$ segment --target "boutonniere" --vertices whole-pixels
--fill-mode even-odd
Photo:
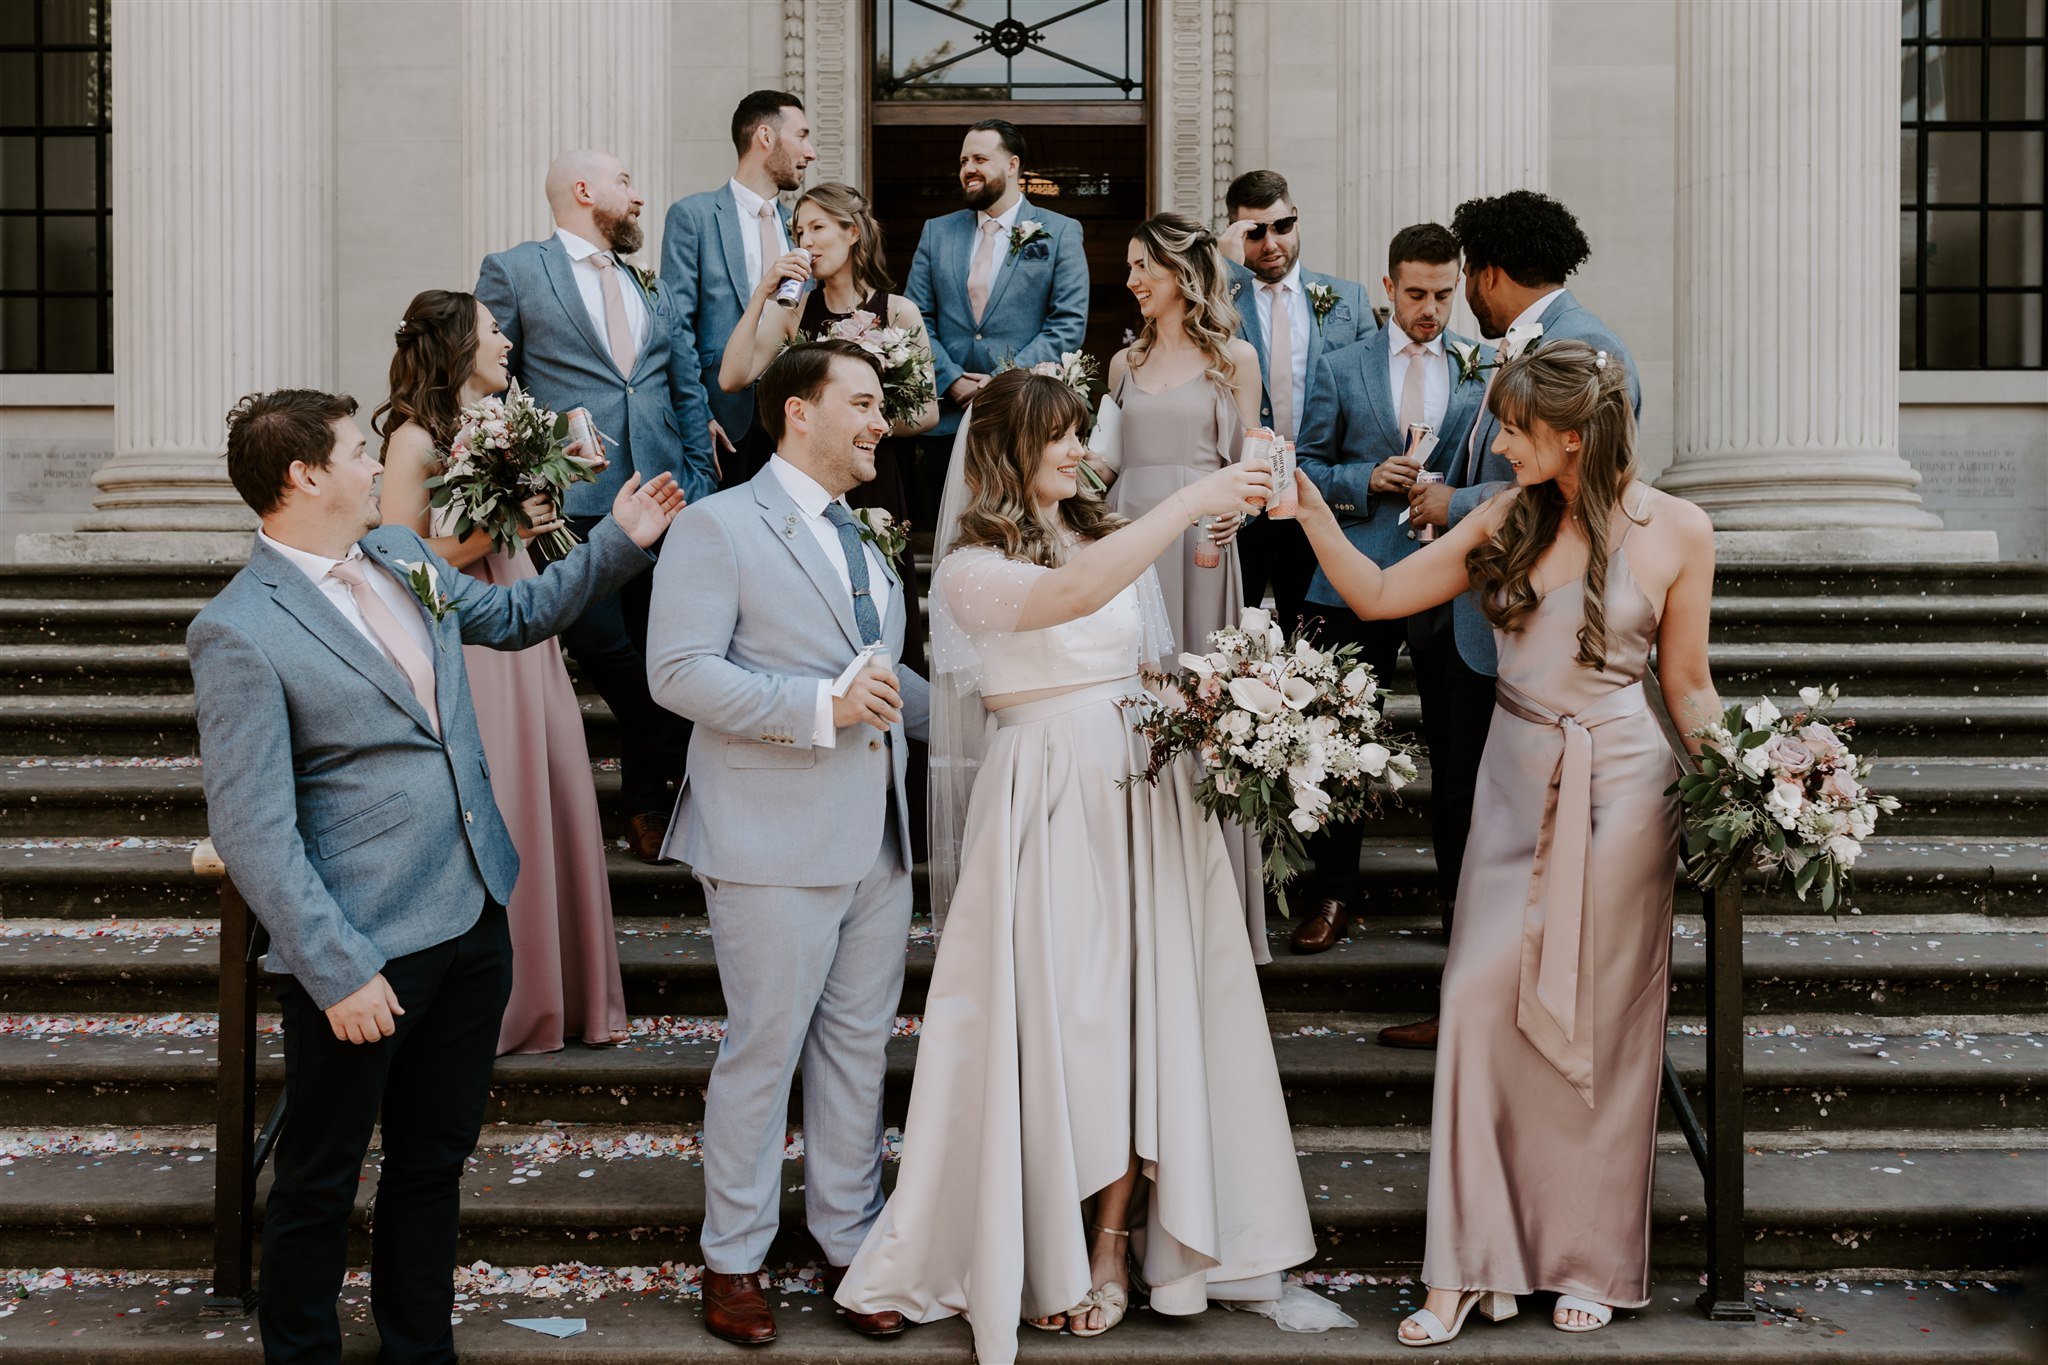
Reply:
[[[1342,300],[1335,289],[1326,283],[1312,282],[1305,286],[1304,292],[1311,305],[1313,316],[1318,325],[1336,309]]]
[[[860,538],[873,546],[891,568],[895,570],[908,545],[908,522],[898,523],[891,513],[881,508],[869,507],[855,510],[855,517]]]
[[[1448,343],[1457,365],[1457,377],[1459,384],[1472,381],[1494,366],[1494,362],[1486,360],[1483,344],[1476,342],[1459,342],[1451,339]]]
[[[437,569],[428,561],[413,562],[396,558],[396,562],[405,572],[405,581],[438,625],[453,608],[449,596],[439,590]]]
[[[655,302],[657,293],[657,274],[653,271],[629,262],[624,263],[645,295],[650,306]]]
[[[1027,246],[1050,234],[1044,223],[1035,220],[1021,220],[1014,225],[1009,235],[1009,257],[1016,258]]]
[[[1501,359],[1500,363],[1525,357],[1535,351],[1538,347],[1543,330],[1540,324],[1530,324],[1526,326],[1515,326],[1510,328],[1499,349]]]

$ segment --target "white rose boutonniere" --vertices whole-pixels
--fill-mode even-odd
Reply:
[[[1318,325],[1335,309],[1340,301],[1337,291],[1327,283],[1314,282],[1306,285],[1303,291],[1311,305],[1313,316]]]
[[[406,572],[406,582],[438,625],[453,608],[449,597],[439,589],[437,571],[432,563],[424,561],[414,562],[398,559],[394,561]]]
[[[1021,220],[1014,225],[1009,235],[1009,257],[1013,259],[1017,256],[1032,242],[1049,235],[1049,231],[1043,223],[1036,220]]]
[[[1448,344],[1456,361],[1458,369],[1458,382],[1463,383],[1477,378],[1494,365],[1484,359],[1484,349],[1481,343],[1450,340]]]
[[[1537,349],[1543,330],[1540,324],[1510,327],[1499,349],[1502,364],[1510,360],[1523,358]]]
[[[898,523],[891,513],[884,509],[871,507],[855,510],[860,538],[872,545],[892,569],[896,569],[908,546],[908,522]]]

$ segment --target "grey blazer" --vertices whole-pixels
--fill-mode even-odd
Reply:
[[[438,623],[421,607],[432,641],[440,735],[401,673],[292,562],[259,540],[249,562],[193,620],[186,637],[194,683],[210,834],[239,890],[271,937],[270,967],[293,975],[322,1010],[362,987],[388,960],[457,937],[475,923],[487,896],[502,904],[511,896],[520,861],[494,801],[464,662],[464,643],[516,651],[551,636],[577,618],[589,604],[647,568],[652,560],[607,519],[580,548],[536,577],[500,588],[463,574],[435,558],[417,535],[400,526],[373,530],[360,542],[370,563],[398,576],[393,559],[433,562],[451,607]]]
[[[904,737],[927,738],[928,686],[904,661],[904,585],[892,570],[882,638],[902,682],[905,716],[887,739],[865,724],[839,729],[832,749],[811,744],[819,681],[835,679],[861,648],[852,599],[771,467],[753,480],[688,506],[673,527],[655,572],[647,646],[650,693],[657,702],[695,722],[685,782],[663,851],[707,878],[763,885],[815,887],[855,884],[870,871],[882,846],[885,813],[893,803],[904,866],[911,866]]]
[[[1088,319],[1090,285],[1080,223],[1024,200],[1014,223],[1039,222],[1048,230],[1003,262],[981,324],[975,323],[966,287],[976,241],[975,211],[964,209],[925,222],[903,292],[924,317],[932,344],[937,389],[941,395],[966,371],[993,374],[1005,361],[1023,369],[1082,348]],[[942,397],[939,420],[932,435],[950,435],[957,429],[961,408]]]
[[[731,395],[720,390],[717,377],[726,345],[750,298],[743,234],[757,229],[742,222],[730,181],[714,190],[690,195],[672,203],[665,217],[661,277],[678,301],[677,325],[685,329],[700,368],[699,380],[712,415],[735,444],[748,432],[756,419],[754,387]],[[787,236],[790,216],[778,207]]]
[[[564,511],[574,517],[603,517],[626,478],[635,471],[648,481],[664,471],[673,475],[688,500],[708,495],[715,487],[705,394],[687,328],[677,324],[681,309],[663,281],[655,279],[644,296],[650,316],[647,340],[635,357],[632,375],[621,375],[583,303],[567,251],[552,235],[485,257],[475,291],[514,346],[509,362],[510,374],[541,403],[559,412],[582,405],[603,435],[617,442],[609,469],[595,482],[574,484],[565,494]],[[622,286],[637,287],[637,275],[626,271]]]
[[[1303,410],[1297,414],[1297,445],[1319,381],[1319,361],[1323,356],[1349,346],[1377,332],[1378,325],[1364,287],[1356,282],[1303,269],[1299,274],[1304,287],[1318,283],[1334,290],[1338,299],[1329,313],[1319,318],[1313,313],[1305,375]],[[1259,280],[1246,266],[1227,261],[1233,301],[1240,314],[1239,335],[1251,342],[1258,354],[1262,379],[1261,422],[1269,426],[1272,420],[1271,387],[1271,363],[1266,332],[1260,323],[1254,295]]]

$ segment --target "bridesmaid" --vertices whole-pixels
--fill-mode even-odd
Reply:
[[[602,836],[582,716],[556,640],[513,653],[466,646],[465,661],[496,800],[521,857],[521,874],[507,910],[514,951],[514,982],[499,1032],[498,1054],[557,1051],[570,1032],[593,1045],[610,1045],[629,1036]],[[460,407],[507,388],[511,344],[487,309],[468,293],[432,290],[417,295],[405,313],[389,375],[390,395],[371,423],[384,438],[381,504],[386,523],[409,525],[448,563],[483,581],[504,585],[536,574],[526,555],[496,552],[487,534],[429,536],[429,478],[438,473],[458,425]],[[525,502],[524,540],[561,527],[560,512],[548,498]]]
[[[1236,459],[1246,430],[1258,425],[1262,385],[1256,350],[1235,334],[1240,320],[1216,237],[1189,218],[1167,212],[1141,223],[1128,247],[1128,285],[1143,319],[1137,339],[1113,356],[1107,379],[1122,413],[1121,460],[1108,498],[1111,509],[1126,517],[1140,517],[1207,473]],[[1206,653],[1211,632],[1239,622],[1243,613],[1242,571],[1235,542],[1243,516],[1216,517],[1209,532],[1189,527],[1156,565],[1175,637],[1183,650]],[[1249,831],[1228,822],[1225,834],[1257,963],[1269,963],[1259,842]],[[1200,567],[1195,557],[1205,546],[1221,560],[1217,567]]]
[[[1445,971],[1434,1099],[1423,1306],[1398,1329],[1405,1346],[1447,1343],[1474,1308],[1494,1320],[1515,1313],[1514,1295],[1555,1292],[1554,1325],[1572,1333],[1605,1327],[1613,1309],[1647,1303],[1651,1185],[1666,1018],[1671,920],[1681,821],[1668,787],[1676,766],[1644,689],[1653,648],[1664,702],[1682,732],[1721,715],[1707,660],[1715,542],[1705,513],[1638,480],[1626,362],[1577,341],[1560,341],[1500,369],[1487,400],[1502,427],[1492,449],[1510,462],[1517,487],[1494,498],[1428,547],[1385,572],[1349,545],[1321,496],[1302,479],[1302,523],[1331,582],[1360,619],[1400,619],[1475,590],[1500,642],[1496,710],[1484,751],[1466,861]]]

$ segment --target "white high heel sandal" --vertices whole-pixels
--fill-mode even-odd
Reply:
[[[1559,1295],[1553,1313],[1553,1325],[1559,1330],[1571,1333],[1584,1333],[1598,1330],[1608,1325],[1612,1316],[1612,1307],[1571,1295]],[[1555,1314],[1576,1311],[1592,1316],[1595,1320],[1591,1325],[1570,1325],[1556,1320]]]
[[[1467,1318],[1475,1308],[1490,1321],[1499,1322],[1514,1317],[1519,1310],[1515,1295],[1498,1292],[1474,1290],[1462,1293],[1452,1322],[1448,1327],[1428,1308],[1419,1309],[1403,1320],[1403,1328],[1413,1322],[1427,1334],[1419,1339],[1409,1337],[1405,1332],[1397,1331],[1397,1340],[1405,1346],[1416,1347],[1438,1346],[1452,1341],[1459,1335]]]

